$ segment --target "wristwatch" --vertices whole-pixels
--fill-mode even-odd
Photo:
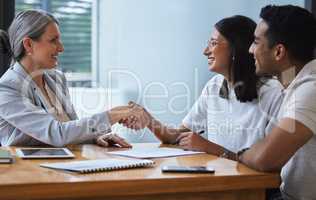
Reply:
[[[229,154],[230,152],[226,149],[224,149],[222,154],[220,155],[219,156],[219,157],[224,158],[229,158]]]
[[[236,161],[239,162],[239,159],[242,154],[246,151],[250,149],[251,148],[246,148],[239,150],[236,155]]]

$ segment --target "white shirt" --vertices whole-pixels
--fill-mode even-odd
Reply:
[[[311,130],[314,134],[310,140],[297,151],[282,169],[281,174],[282,179],[281,190],[285,199],[296,199],[305,200],[316,199],[316,192],[315,188],[316,180],[316,106],[316,60],[313,60],[304,66],[303,68],[284,92],[285,92],[284,100],[281,106],[278,118],[280,120],[283,118],[291,118],[302,123]],[[295,130],[287,130],[291,132]]]
[[[283,87],[280,82],[274,79],[270,79],[261,86],[258,93],[258,98],[250,102],[245,102],[243,103],[238,100],[233,89],[229,89],[229,98],[226,99],[219,96],[219,91],[222,85],[224,78],[222,75],[215,75],[206,85],[203,90],[201,95],[183,121],[183,125],[195,132],[199,132],[201,130],[207,130],[207,136],[209,140],[224,147],[234,152],[236,152],[244,148],[247,148],[265,136],[272,128],[278,111],[282,100],[282,92]]]

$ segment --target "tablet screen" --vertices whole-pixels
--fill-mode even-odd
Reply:
[[[61,155],[69,155],[62,149],[21,149],[21,150],[25,156],[35,155],[39,156],[43,156],[44,154],[44,156]]]
[[[22,158],[71,158],[76,157],[66,148],[19,148],[17,149],[16,150],[17,154]]]

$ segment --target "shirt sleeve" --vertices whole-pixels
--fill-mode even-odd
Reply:
[[[0,88],[0,117],[20,131],[41,142],[55,146],[63,146],[67,144],[80,143],[96,137],[102,133],[106,132],[111,129],[111,124],[110,124],[107,112],[104,112],[96,114],[91,117],[67,122],[59,122],[50,114],[45,111],[42,107],[34,105],[30,99],[13,87],[1,83]]]
[[[266,134],[270,133],[275,126],[277,125],[278,121],[278,115],[283,99],[284,96],[282,91],[284,89],[282,85],[278,80],[272,79],[265,84],[260,88],[259,99],[259,103],[260,109],[262,113],[266,119],[267,125],[266,123],[265,134]]]
[[[195,132],[198,132],[202,130],[206,130],[207,128],[207,103],[208,89],[207,84],[202,91],[201,95],[199,97],[189,112],[185,117],[182,122],[185,127]]]
[[[283,113],[281,117],[282,118],[290,118],[298,121],[303,124],[313,132],[313,134],[316,134],[316,82],[307,82],[299,86],[291,91],[289,91],[290,95],[285,104],[283,109]]]

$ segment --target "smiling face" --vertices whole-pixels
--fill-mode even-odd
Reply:
[[[276,49],[275,47],[270,48],[269,45],[268,39],[266,33],[268,29],[268,24],[264,21],[262,20],[257,26],[254,35],[255,35],[255,39],[251,46],[250,47],[249,52],[254,55],[255,62],[256,68],[256,74],[259,75],[275,75],[279,73],[280,72],[275,55],[277,54]]]
[[[229,74],[229,70],[231,63],[231,52],[230,48],[229,43],[220,33],[216,28],[212,34],[211,38],[208,42],[208,46],[206,47],[204,51],[204,55],[208,58],[208,66],[210,71],[218,73],[223,75],[227,78]]]
[[[45,31],[38,40],[32,40],[32,49],[30,55],[31,58],[34,64],[35,65],[42,69],[50,69],[56,67],[58,64],[58,54],[64,51],[64,49],[63,45],[61,41],[59,28],[57,24],[53,22],[49,24],[48,24],[45,30]]]

